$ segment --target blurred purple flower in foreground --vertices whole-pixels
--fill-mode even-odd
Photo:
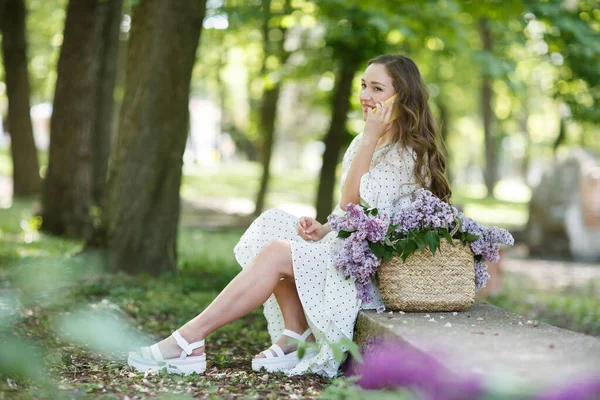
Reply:
[[[397,389],[402,388],[412,390],[419,399],[436,400],[470,400],[490,398],[503,398],[502,394],[492,391],[475,375],[468,375],[451,371],[435,358],[401,342],[378,340],[366,346],[362,351],[363,364],[354,361],[346,368],[346,375],[354,375],[359,377],[357,384],[364,390]],[[551,388],[540,394],[515,394],[513,399],[550,400],[600,400],[600,376],[596,375],[573,380],[569,384]]]
[[[387,389],[402,387],[412,389],[425,399],[448,400],[462,400],[477,399],[484,392],[481,383],[474,377],[466,377],[455,374],[450,371],[434,358],[402,343],[387,341],[380,341],[367,346],[363,351],[364,364],[355,364],[353,373],[361,378],[356,383],[366,390]]]
[[[600,376],[586,377],[588,378],[579,379],[569,384],[559,388],[554,388],[539,396],[534,398],[534,400],[600,400]]]

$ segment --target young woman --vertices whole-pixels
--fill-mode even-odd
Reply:
[[[352,340],[355,320],[360,309],[372,309],[382,305],[377,289],[372,287],[375,299],[367,304],[358,299],[354,283],[334,268],[330,258],[331,253],[340,243],[328,226],[308,217],[296,218],[279,210],[268,210],[256,219],[244,234],[234,249],[235,256],[243,269],[204,311],[159,343],[129,354],[128,364],[139,370],[156,369],[166,366],[168,371],[182,373],[203,372],[206,367],[204,338],[218,328],[245,315],[262,304],[273,345],[251,360],[254,370],[284,371],[291,375],[316,373],[329,377],[337,375],[340,363],[336,361],[329,343],[339,342],[344,337]],[[428,104],[428,92],[418,68],[410,58],[398,55],[383,55],[370,60],[361,80],[360,101],[363,109],[364,131],[353,140],[344,156],[341,183],[341,200],[333,213],[343,213],[347,204],[364,201],[389,215],[410,203],[413,192],[424,186],[442,199],[449,200],[451,192],[444,175],[446,163],[438,130]],[[309,346],[303,358],[299,360],[297,349],[298,341],[316,342],[316,346]],[[395,95],[393,101],[384,103]]]

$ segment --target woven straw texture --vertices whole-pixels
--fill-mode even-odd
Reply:
[[[475,287],[474,256],[469,246],[463,246],[458,239],[454,241],[455,246],[450,245],[447,241],[443,240],[440,244],[440,248],[434,256],[427,248],[424,254],[418,251],[407,258],[405,263],[398,255],[394,257],[388,262],[383,262],[378,269],[379,287],[382,299],[387,309],[410,312],[463,311],[474,303]]]

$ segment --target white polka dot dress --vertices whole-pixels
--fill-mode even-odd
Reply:
[[[274,239],[290,241],[296,286],[307,319],[319,346],[319,352],[315,357],[301,361],[289,374],[294,375],[309,373],[316,373],[328,377],[333,377],[337,375],[340,363],[335,360],[332,349],[328,344],[338,342],[344,337],[352,339],[356,317],[360,308],[372,309],[382,304],[379,293],[375,293],[375,299],[367,304],[358,299],[354,283],[334,268],[331,258],[333,248],[340,245],[341,240],[336,238],[336,233],[331,232],[320,241],[316,242],[304,241],[297,232],[297,218],[280,210],[272,209],[264,212],[255,220],[241,238],[234,251],[237,260],[244,269],[259,252],[265,244]],[[360,197],[370,205],[390,215],[397,210],[410,204],[412,193],[419,187],[413,176],[415,156],[413,151],[401,148],[399,144],[389,144],[374,152],[369,172],[360,179]],[[273,342],[278,340],[284,328],[284,322],[275,296],[271,295],[264,305],[264,314],[268,323],[268,330]],[[361,133],[352,142],[344,156],[341,181],[342,187],[352,160],[357,151],[362,138]],[[334,213],[344,213],[337,205]]]

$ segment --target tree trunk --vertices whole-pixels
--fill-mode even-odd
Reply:
[[[176,0],[167,2],[162,0],[143,0],[134,7],[130,40],[128,49],[124,99],[120,114],[118,140],[112,151],[108,185],[107,220],[109,263],[112,269],[130,272],[162,273],[176,269],[176,245],[180,203],[179,192],[182,174],[183,155],[189,126],[189,103],[190,81],[205,10],[205,1]]]
[[[58,75],[50,127],[51,134],[48,170],[43,186],[42,203],[42,229],[53,234],[77,238],[88,238],[92,231],[90,209],[93,204],[93,131],[96,119],[97,81],[99,66],[97,50],[100,31],[97,16],[100,0],[71,0],[68,5],[64,33],[64,38],[57,70]]]
[[[497,166],[498,161],[496,145],[497,145],[496,135],[494,131],[494,116],[492,106],[493,97],[492,80],[486,71],[483,72],[481,91],[481,108],[483,119],[485,150],[486,159],[485,162],[485,171],[484,178],[488,194],[488,196],[493,197],[493,190],[498,180]],[[492,34],[489,28],[489,22],[486,18],[479,19],[479,30],[484,50],[491,53],[493,50],[493,45]]]
[[[7,0],[0,3],[0,30],[2,34],[2,45],[8,102],[8,128],[11,138],[11,153],[13,164],[13,197],[27,196],[40,194],[41,182],[37,155],[30,116],[30,90],[27,66],[27,45],[25,33],[25,17],[26,13],[23,0]]]
[[[100,59],[97,79],[98,85],[96,101],[96,115],[93,136],[93,199],[95,204],[103,208],[108,167],[108,161],[110,150],[111,140],[113,136],[115,115],[115,104],[114,93],[119,63],[119,56],[120,42],[119,37],[122,12],[123,0],[112,0],[99,3],[99,20],[101,24],[100,42],[98,52]]]
[[[317,220],[324,223],[334,207],[333,202],[333,198],[336,175],[335,174],[340,156],[340,151],[343,144],[346,131],[345,125],[347,120],[347,115],[350,105],[349,99],[352,88],[352,80],[358,69],[359,61],[350,59],[341,61],[337,74],[332,103],[332,117],[329,128],[324,141],[326,147],[323,156],[323,161],[320,174],[316,208],[317,210]]]
[[[265,89],[262,100],[260,114],[260,128],[263,135],[262,148],[262,156],[263,172],[255,206],[254,215],[259,215],[263,211],[270,178],[270,168],[274,143],[275,124],[277,109],[282,82],[279,78],[272,86]],[[284,49],[286,29],[282,29],[282,35],[281,39],[275,43],[270,42],[269,37],[271,14],[270,10],[271,0],[262,0],[263,16],[263,41],[264,55],[262,69],[261,73],[264,79],[268,75],[266,63],[268,57],[275,55],[279,57],[281,68],[285,63],[290,55]],[[291,7],[290,0],[287,0],[284,7],[284,14],[291,14]]]
[[[255,206],[254,215],[259,215],[264,209],[269,180],[270,180],[270,170],[272,154],[274,143],[275,123],[277,107],[281,86],[280,81],[271,88],[265,91],[261,104],[260,117],[261,130],[263,134],[262,153],[262,160],[263,172]]]

